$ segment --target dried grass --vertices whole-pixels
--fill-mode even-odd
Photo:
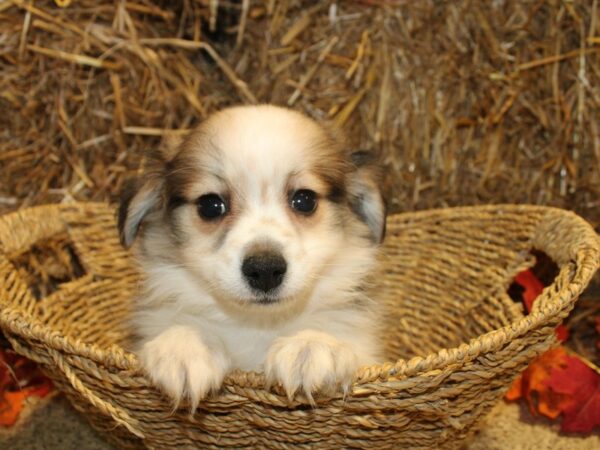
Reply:
[[[151,0],[122,1],[72,0],[64,9],[49,1],[0,0],[0,212],[27,205],[57,201],[114,199],[125,179],[139,172],[146,151],[157,145],[163,134],[184,132],[217,108],[236,103],[271,102],[292,105],[321,120],[331,120],[347,129],[356,147],[378,150],[388,169],[384,185],[392,211],[489,202],[526,202],[556,205],[575,210],[599,227],[600,217],[600,1],[457,0],[453,2],[384,0],[299,2],[282,0],[246,1],[189,0],[174,2]]]

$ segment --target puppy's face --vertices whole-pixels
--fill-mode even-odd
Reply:
[[[348,266],[346,276],[351,275],[353,262],[342,260],[348,256],[348,248],[368,251],[381,240],[385,221],[383,203],[371,170],[347,152],[332,134],[315,122],[296,112],[271,106],[229,108],[213,115],[171,151],[167,151],[154,160],[154,167],[134,195],[125,198],[120,211],[120,230],[124,245],[130,245],[142,225],[142,258],[167,260],[190,273],[221,305],[248,308],[284,308],[307,301],[321,284],[334,282]]]

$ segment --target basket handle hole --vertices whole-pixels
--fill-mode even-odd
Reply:
[[[544,287],[551,285],[559,273],[559,268],[555,262],[544,252],[535,249],[530,252],[536,262],[533,267],[529,270]],[[525,287],[514,279],[508,290],[508,294],[513,301],[517,303],[523,302],[523,296],[525,292]]]
[[[73,281],[84,276],[86,271],[73,243],[67,233],[62,233],[49,239],[37,243],[25,252],[12,255],[8,255],[8,260],[12,263],[19,275],[27,284],[33,296],[38,300],[46,297],[59,289],[62,284]]]

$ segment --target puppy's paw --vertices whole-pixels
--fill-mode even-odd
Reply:
[[[188,327],[182,326],[172,326],[153,339],[144,343],[139,355],[142,365],[154,384],[158,386],[172,398],[176,407],[184,397],[189,399],[192,411],[196,409],[199,402],[211,392],[218,390],[229,367],[229,361],[223,352],[208,347],[203,341],[199,333]]]
[[[355,371],[358,367],[358,358],[349,345],[325,333],[312,330],[305,330],[290,337],[281,337],[274,342],[268,353],[265,364],[265,372],[269,383],[280,381],[290,401],[300,388],[310,401],[314,404],[312,393],[319,392],[330,394],[340,390],[347,392]]]

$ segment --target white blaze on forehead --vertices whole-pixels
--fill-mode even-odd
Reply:
[[[268,105],[237,107],[225,110],[215,116],[208,126],[209,139],[222,156],[223,175],[235,184],[243,184],[245,189],[260,189],[263,182],[267,182],[270,187],[278,189],[287,179],[291,173],[302,172],[310,167],[311,148],[322,138],[322,131],[316,123],[296,112]]]

